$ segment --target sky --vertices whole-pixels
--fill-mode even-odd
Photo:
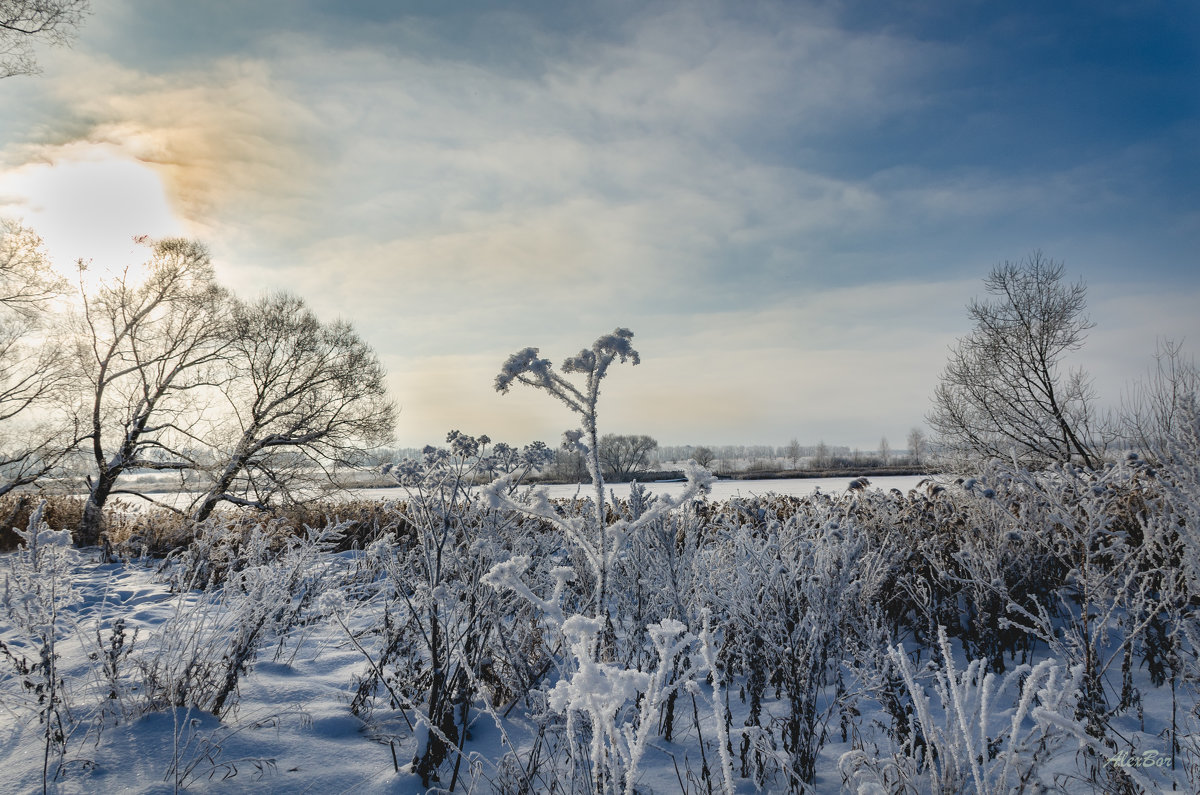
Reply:
[[[37,229],[60,268],[87,257],[96,271],[141,260],[132,236],[186,235],[209,244],[220,280],[242,297],[290,289],[325,319],[347,318],[379,353],[399,409],[397,445],[439,443],[451,428],[513,442],[556,441],[577,422],[565,407],[524,388],[496,395],[492,382],[508,354],[530,345],[557,363],[618,326],[633,329],[642,364],[612,369],[599,404],[601,432],[652,434],[661,444],[835,444],[874,450],[885,435],[895,450],[923,420],[950,345],[971,329],[965,308],[992,266],[1041,251],[1087,284],[1093,331],[1071,363],[1091,371],[1102,404],[1116,406],[1128,384],[1146,371],[1160,337],[1200,346],[1200,6],[1188,0],[819,2],[435,2],[277,0],[162,3],[149,0],[97,0],[71,48],[39,49],[40,76],[0,79],[0,211]]]

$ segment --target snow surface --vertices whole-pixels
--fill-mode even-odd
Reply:
[[[397,771],[388,737],[404,733],[399,712],[377,711],[370,725],[351,714],[352,683],[366,668],[365,660],[336,621],[327,620],[298,631],[283,644],[265,647],[240,685],[237,704],[222,721],[205,711],[178,708],[131,717],[69,739],[63,776],[50,784],[50,792],[70,794],[156,795],[178,791],[239,793],[426,793],[418,777],[404,770],[414,752],[412,737],[396,739],[394,747],[401,771]],[[100,626],[105,637],[117,615],[138,632],[137,643],[149,648],[176,615],[179,600],[204,599],[203,593],[173,594],[156,571],[156,561],[102,564],[96,551],[86,551],[73,568],[72,580],[83,596],[79,628]],[[0,712],[0,793],[33,793],[42,791],[43,749],[42,726],[7,705]],[[677,771],[695,776],[700,755],[696,740],[671,743],[652,740],[647,755],[649,768],[639,780],[639,791],[680,792]],[[62,669],[74,702],[82,704],[94,682],[88,681],[89,633],[79,633],[62,646]],[[485,713],[476,711],[467,749],[483,760],[500,758],[504,751],[499,730]],[[345,623],[358,632],[380,623],[379,604],[367,603],[351,611]],[[533,725],[518,716],[504,721],[509,740],[519,745],[530,741]],[[349,552],[330,557],[334,566],[352,569],[361,553]],[[0,637],[8,637],[11,627],[0,622]],[[836,763],[837,749],[830,745],[830,763]],[[747,782],[740,792],[754,791]]]
[[[172,769],[178,760],[182,788],[195,791],[248,792],[424,792],[415,776],[395,772],[390,746],[373,738],[364,722],[351,714],[348,705],[351,682],[364,666],[364,656],[351,646],[341,628],[327,622],[285,646],[264,649],[250,675],[242,679],[237,706],[220,721],[207,712],[179,709],[134,716],[68,741],[66,775],[52,786],[59,793],[162,793],[176,791]],[[99,621],[106,635],[115,616],[124,616],[130,629],[137,628],[139,644],[150,644],[175,615],[178,598],[155,574],[154,564],[99,564],[93,554],[76,566],[73,579],[85,598],[83,615]],[[42,727],[9,709],[0,711],[0,793],[41,792],[43,758]],[[76,702],[84,699],[87,645],[77,637],[65,645],[62,665]],[[365,612],[356,618],[359,624],[373,620]],[[186,598],[199,599],[205,595],[189,594]]]
[[[65,685],[65,703],[79,728],[66,742],[65,764],[48,789],[61,793],[164,793],[182,791],[294,793],[413,793],[427,791],[409,768],[421,731],[414,731],[405,713],[378,703],[368,723],[350,712],[356,679],[368,671],[369,662],[355,640],[383,623],[384,601],[354,590],[355,576],[367,553],[355,551],[324,555],[318,563],[341,588],[315,601],[315,619],[263,645],[237,689],[235,705],[219,720],[209,713],[182,708],[141,711],[136,676],[127,676],[131,688],[96,713],[107,685],[97,674],[93,655],[101,654],[118,617],[136,634],[134,657],[155,652],[179,624],[179,616],[204,616],[219,626],[228,607],[219,592],[171,591],[157,560],[100,564],[97,552],[69,550],[69,579],[79,596],[63,619],[58,667]],[[706,792],[699,776],[702,761],[716,767],[711,685],[694,686],[696,713],[688,696],[681,699],[682,718],[672,743],[652,733],[644,746],[630,742],[642,759],[635,785],[639,792]],[[42,791],[45,729],[22,692],[11,666],[0,665],[0,794]],[[473,711],[459,791],[490,791],[506,742],[519,749],[531,745],[537,725],[517,708],[499,722],[476,704]],[[1142,695],[1142,714],[1121,716],[1113,723],[1143,751],[1164,753],[1172,706],[1170,688],[1153,687],[1141,669],[1133,672],[1133,682]],[[773,492],[778,493],[844,492],[849,479],[779,481],[722,481],[714,484],[713,499]],[[557,699],[563,701],[597,692],[580,684],[588,677],[627,696],[647,682],[647,675],[599,666],[581,670],[570,684],[559,683]],[[846,785],[838,761],[855,746],[832,724],[817,763],[816,792],[837,792]],[[885,751],[888,739],[879,730],[890,716],[866,698],[855,731],[870,735],[867,745]],[[746,682],[726,682],[733,730],[743,727],[748,708],[737,696]],[[1071,774],[1075,769],[1076,749],[1068,747],[1044,769]],[[770,698],[768,689],[762,725],[785,718],[788,705]],[[0,639],[18,649],[13,619],[0,609]],[[874,479],[873,487],[908,490],[922,478]],[[1171,789],[1163,770],[1142,771],[1155,788]],[[596,630],[577,616],[565,634],[585,635]],[[736,778],[732,785],[739,794],[756,791],[750,778]],[[652,484],[653,492],[681,492],[684,484]],[[0,590],[6,586],[7,557],[0,555]],[[969,665],[956,646],[954,667],[964,671]],[[556,487],[551,496],[571,496],[575,487]],[[192,624],[195,633],[207,631],[205,624]],[[57,549],[53,535],[43,539]],[[1183,712],[1195,702],[1179,704]],[[578,683],[583,691],[567,692]]]
[[[369,725],[350,713],[351,682],[366,669],[364,658],[337,623],[327,620],[299,630],[284,643],[266,647],[240,685],[237,705],[222,721],[205,712],[180,708],[135,716],[69,739],[64,776],[49,787],[55,793],[150,795],[177,791],[242,793],[425,793],[419,778],[403,769],[414,751],[411,736],[389,745],[388,737],[402,734],[398,712],[379,711]],[[139,644],[147,644],[171,622],[181,599],[203,599],[202,593],[172,594],[155,571],[155,561],[99,564],[95,552],[84,552],[72,572],[72,581],[82,594],[79,622],[108,631],[115,616],[124,616],[131,629],[137,627]],[[42,727],[7,706],[0,713],[0,793],[32,793],[42,791]],[[703,791],[697,776],[702,752],[694,734],[679,733],[674,743],[651,738],[637,789],[642,792]],[[468,745],[483,775],[504,750],[499,730],[486,713],[476,711]],[[81,703],[89,686],[86,637],[83,632],[64,645],[62,668],[73,689],[72,700]],[[833,793],[843,789],[837,759],[852,748],[834,732],[822,751],[816,791]],[[1162,729],[1171,707],[1169,691],[1142,682],[1147,714],[1143,737]],[[350,611],[344,621],[358,631],[379,622],[378,605],[367,602]],[[517,715],[504,721],[509,740],[519,746],[530,741],[531,724]],[[360,553],[349,552],[330,557],[331,566],[352,570]],[[741,725],[745,707],[733,697],[733,726]],[[862,726],[887,719],[883,712],[863,715]],[[736,792],[754,793],[752,781],[737,779]],[[711,718],[701,706],[699,718],[711,736]],[[764,707],[783,716],[783,705],[771,702]],[[10,627],[0,623],[0,637],[8,637]],[[490,791],[482,777],[476,791]],[[1060,766],[1071,770],[1069,753]],[[401,769],[393,762],[393,746]]]

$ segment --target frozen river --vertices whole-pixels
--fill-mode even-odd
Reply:
[[[710,500],[724,500],[733,497],[761,496],[770,493],[792,496],[805,496],[818,491],[837,494],[844,493],[853,478],[847,477],[831,478],[809,478],[742,480],[721,479],[713,482]],[[871,488],[886,490],[895,488],[905,493],[929,476],[915,475],[911,476],[883,476],[869,479]],[[403,487],[350,490],[351,497],[361,499],[402,499],[407,495]],[[591,485],[544,485],[552,498],[569,498],[577,495],[585,497],[591,493]],[[686,484],[682,482],[653,482],[645,485],[652,493],[681,494]],[[619,497],[628,497],[630,487],[629,483],[617,483],[606,486],[606,497],[610,492]]]
[[[844,493],[853,477],[809,478],[742,480],[720,479],[713,482],[710,499],[719,501],[735,497],[761,496],[770,493],[793,496],[805,496],[820,490],[825,493],[838,494]],[[408,489],[397,486],[384,488],[354,488],[328,495],[329,500],[388,500],[405,499],[408,495]],[[928,476],[869,476],[870,488],[885,490],[895,488],[905,493]],[[587,497],[591,492],[590,484],[544,485],[552,498]],[[198,495],[194,492],[168,492],[149,495],[158,503],[183,508]],[[681,494],[686,483],[681,482],[654,482],[646,484],[651,493]],[[629,483],[616,483],[606,486],[606,497],[610,494],[623,498],[628,496],[630,487]],[[149,509],[150,504],[133,499],[127,501],[128,508],[134,511]]]

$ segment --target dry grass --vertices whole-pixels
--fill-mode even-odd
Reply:
[[[26,528],[30,517],[44,498],[46,502],[44,518],[51,527],[60,529],[76,527],[82,518],[84,498],[76,496],[43,496],[35,494],[10,494],[0,497],[0,552],[10,551],[16,548],[19,538],[12,528]]]

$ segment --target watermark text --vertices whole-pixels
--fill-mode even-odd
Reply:
[[[1169,766],[1171,762],[1170,757],[1153,750],[1146,750],[1139,753],[1131,753],[1127,750],[1123,750],[1115,755],[1107,758],[1106,762],[1111,766],[1130,768],[1152,768]]]

